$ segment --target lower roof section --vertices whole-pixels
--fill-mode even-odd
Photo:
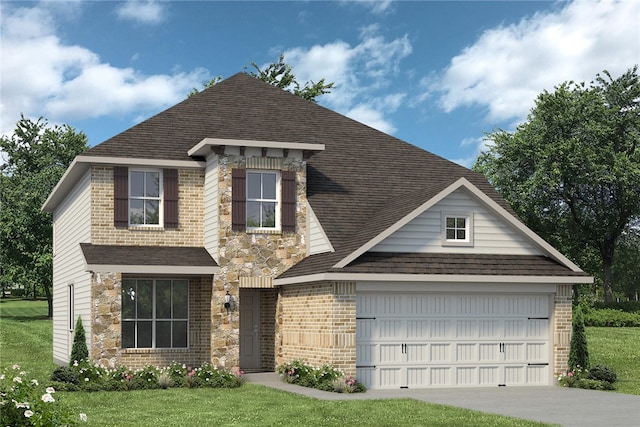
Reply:
[[[80,243],[85,260],[86,270],[94,272],[112,272],[150,274],[200,275],[218,274],[219,266],[204,247],[178,247],[144,246],[95,245],[88,243]]]

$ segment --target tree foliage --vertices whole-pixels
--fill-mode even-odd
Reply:
[[[42,205],[73,159],[87,148],[87,137],[67,125],[50,127],[45,119],[41,118],[35,121],[21,117],[12,135],[0,137],[0,154],[3,158],[0,168],[0,264],[3,268],[0,272],[0,281],[3,285],[19,284],[32,291],[35,298],[37,288],[41,287],[49,301],[49,315],[52,315],[51,298],[52,274],[52,214],[41,212]]]
[[[580,368],[585,369],[589,369],[589,355],[582,308],[579,304],[575,309],[573,318],[572,333],[570,344],[570,351],[568,361],[568,366],[574,370]]]
[[[586,268],[597,264],[601,265],[605,300],[611,301],[613,293],[613,279],[612,268],[617,240],[632,222],[640,217],[640,84],[636,66],[615,79],[606,71],[589,84],[566,82],[556,87],[554,91],[540,94],[526,122],[518,126],[514,133],[500,130],[489,134],[490,148],[479,157],[473,169],[483,173],[505,198],[528,226]],[[592,259],[595,252],[597,260]]]
[[[269,64],[265,69],[261,69],[255,62],[251,62],[250,66],[256,70],[249,73],[252,76],[256,78],[272,85],[288,91],[307,100],[317,102],[316,98],[324,94],[329,93],[334,86],[333,82],[327,84],[324,78],[317,82],[309,81],[301,85],[296,79],[291,66],[284,62],[284,55],[282,54],[277,62]],[[210,88],[223,79],[219,75],[203,85],[204,89]],[[195,87],[187,97],[191,97],[199,92]]]

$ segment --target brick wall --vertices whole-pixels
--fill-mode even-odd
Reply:
[[[284,287],[280,290],[278,306],[277,333],[278,343],[277,364],[282,364],[295,359],[300,359],[311,365],[316,366],[328,363],[342,369],[349,375],[355,375],[356,342],[356,313],[355,282],[325,282],[316,284],[300,285],[290,288]]]
[[[203,222],[204,202],[204,169],[180,169],[178,178],[179,186],[179,228],[165,230],[161,227],[140,227],[114,228],[113,179],[113,168],[109,166],[92,166],[91,189],[91,243],[98,245],[184,246],[204,246],[204,226]]]
[[[556,377],[567,368],[569,354],[572,329],[572,285],[566,285],[557,285],[556,292],[554,300],[554,376]]]

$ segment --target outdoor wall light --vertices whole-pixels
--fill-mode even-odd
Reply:
[[[225,293],[224,300],[224,307],[227,311],[227,315],[231,312],[235,311],[236,306],[236,302],[234,296],[232,296],[229,292],[229,286],[225,284],[226,295]]]

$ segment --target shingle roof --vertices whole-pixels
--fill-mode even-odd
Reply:
[[[87,265],[133,265],[191,267],[217,267],[217,264],[205,248],[201,247],[172,247],[150,246],[126,246],[104,245],[96,245],[88,243],[81,243],[80,245]]]
[[[175,160],[202,160],[188,158],[187,151],[205,138],[212,138],[325,144],[325,150],[314,155],[307,163],[307,198],[336,252],[308,257],[290,271],[324,271],[456,180],[463,177],[515,216],[513,212],[482,175],[318,105],[263,82],[245,73],[238,73],[90,149],[85,154],[90,156],[126,157]]]

